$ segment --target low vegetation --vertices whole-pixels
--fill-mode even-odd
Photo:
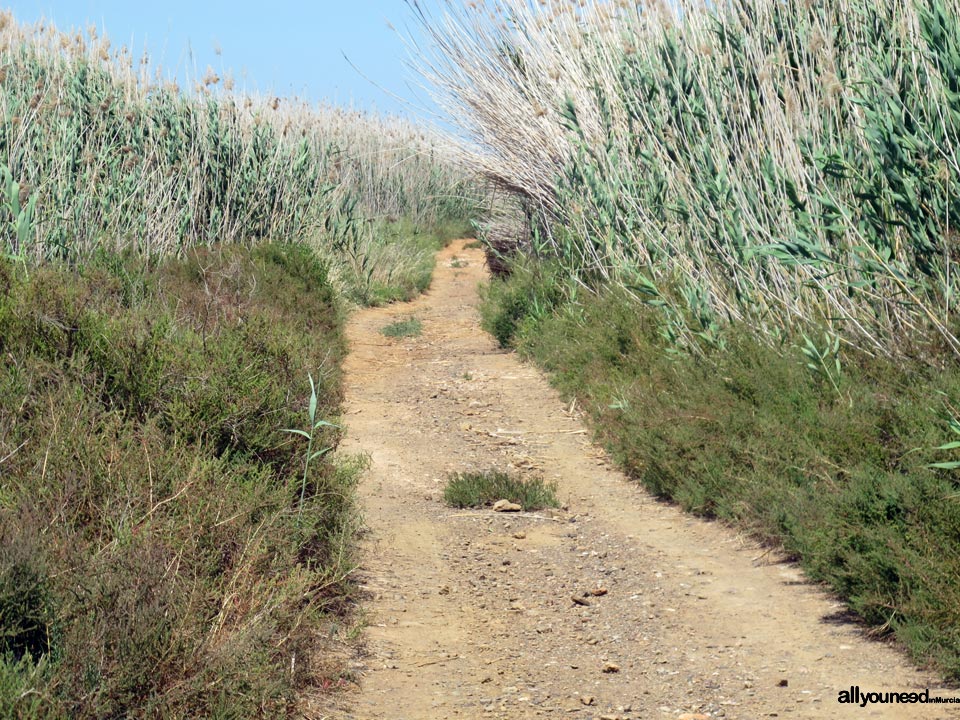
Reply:
[[[355,302],[365,305],[381,305],[397,301],[409,301],[428,287],[433,273],[436,252],[444,247],[453,239],[468,236],[472,231],[468,223],[464,221],[451,220],[425,225],[408,220],[379,223],[370,240],[364,242],[358,254],[348,253],[339,263],[344,295]]]
[[[265,244],[251,252],[235,247],[196,250],[154,266],[109,254],[94,258],[77,270],[35,268],[28,276],[7,262],[0,266],[0,468],[3,478],[0,513],[0,716],[26,718],[154,717],[159,718],[284,716],[296,706],[297,694],[323,683],[316,662],[329,619],[344,611],[351,595],[351,537],[356,521],[352,491],[357,465],[332,463],[326,454],[314,459],[304,476],[305,442],[280,430],[302,427],[310,397],[309,374],[316,382],[316,417],[336,419],[340,400],[339,362],[344,352],[336,298],[325,266],[305,247]],[[337,444],[339,430],[321,427],[323,448]]]
[[[456,473],[449,478],[444,490],[444,499],[447,504],[457,508],[464,508],[490,506],[500,500],[506,500],[521,506],[525,510],[534,510],[559,507],[555,486],[538,477],[524,478],[496,470]]]

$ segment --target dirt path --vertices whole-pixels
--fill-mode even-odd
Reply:
[[[366,522],[363,581],[369,593],[365,656],[358,663],[363,691],[350,697],[352,718],[401,720],[455,718],[620,718],[779,717],[806,718],[960,718],[960,705],[877,705],[865,707],[837,704],[838,691],[858,684],[863,691],[907,691],[931,687],[934,695],[957,696],[917,670],[889,646],[869,640],[844,618],[843,608],[808,583],[794,565],[780,563],[728,528],[692,518],[651,498],[608,465],[574,412],[566,408],[538,371],[499,349],[478,327],[475,289],[484,276],[482,253],[457,243],[440,254],[432,290],[413,303],[357,312],[347,327],[352,350],[347,362],[346,451],[369,453],[373,462],[360,487]],[[558,483],[567,512],[521,516],[451,509],[442,504],[442,487],[448,472],[492,468],[538,471]],[[391,340],[378,332],[386,323],[412,315],[423,321],[421,337]],[[571,600],[598,587],[608,591],[579,605]]]

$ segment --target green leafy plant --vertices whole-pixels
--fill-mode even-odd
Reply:
[[[828,333],[824,333],[824,346],[818,347],[807,335],[803,334],[804,344],[800,349],[803,354],[807,359],[806,367],[812,371],[814,375],[828,381],[839,397],[841,393],[839,385],[841,374],[841,365],[839,356],[840,344],[840,338],[836,336],[831,337]]]
[[[308,475],[311,462],[324,455],[333,448],[329,446],[314,452],[313,447],[318,431],[322,428],[335,428],[340,426],[322,419],[316,419],[318,401],[316,389],[312,375],[308,375],[311,391],[308,407],[308,420],[309,432],[299,429],[283,429],[282,432],[298,435],[307,439],[308,443],[306,453],[304,457],[304,463],[298,512],[298,521],[302,516]]]
[[[928,464],[928,467],[941,469],[952,470],[960,468],[960,461],[945,461]],[[954,416],[948,417],[948,427],[954,435],[960,436],[960,419]],[[935,447],[936,450],[946,451],[960,449],[960,440],[954,440]]]
[[[38,197],[36,193],[30,194],[25,205],[21,205],[21,184],[14,180],[12,173],[5,164],[0,164],[0,181],[5,192],[9,217],[8,223],[12,241],[8,246],[6,255],[10,258],[21,262],[26,270],[26,247],[33,230],[33,218]]]

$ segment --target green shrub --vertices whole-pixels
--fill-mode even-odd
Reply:
[[[49,662],[46,657],[37,662],[28,654],[18,660],[9,655],[0,655],[0,717],[22,720],[59,720],[66,717],[39,689],[49,682],[48,676]]]
[[[0,347],[6,359],[0,367],[0,569],[0,712],[5,717],[284,717],[294,712],[298,692],[320,682],[309,660],[329,615],[349,607],[356,466],[337,467],[327,455],[315,459],[304,476],[302,444],[279,431],[299,425],[310,396],[308,374],[316,378],[317,417],[334,419],[340,408],[341,313],[324,264],[308,249],[293,245],[262,245],[250,251],[236,246],[199,250],[156,264],[135,257],[97,256],[77,271],[43,267],[24,274],[0,262]],[[336,446],[339,430],[325,426],[317,442]]]
[[[28,513],[16,520],[7,516],[0,525],[0,587],[0,657],[8,657],[19,663],[24,657],[37,658],[49,654],[55,649],[57,630],[56,624],[57,608],[50,589],[50,582],[46,555],[40,545],[39,529]]]
[[[501,347],[512,347],[525,326],[531,326],[546,317],[563,299],[561,273],[552,267],[530,263],[526,264],[516,263],[512,269],[510,282],[494,282],[486,287],[484,301],[481,306],[482,326],[496,338]]]

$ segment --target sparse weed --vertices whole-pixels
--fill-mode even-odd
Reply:
[[[297,429],[283,429],[282,432],[298,435],[306,438],[308,442],[304,460],[304,469],[302,479],[298,510],[298,521],[302,516],[305,496],[310,466],[313,461],[318,459],[334,448],[329,446],[316,451],[313,450],[314,441],[319,431],[325,428],[337,428],[338,426],[326,420],[316,418],[318,403],[316,388],[312,375],[308,375],[309,382],[311,391],[307,407],[308,431]]]
[[[827,332],[824,336],[824,342],[822,346],[818,346],[807,336],[803,335],[804,344],[800,348],[807,361],[806,366],[816,376],[827,380],[834,391],[841,396],[840,383],[841,378],[840,343],[839,337],[831,337]]]
[[[944,398],[950,413],[946,420],[948,428],[954,436],[960,436],[960,418],[957,417],[956,411],[950,404],[948,398]],[[927,467],[947,470],[956,470],[960,469],[960,461],[953,460],[930,463]],[[943,451],[954,451],[960,448],[960,440],[952,440],[937,446],[934,450]],[[946,395],[941,390],[940,395]]]

